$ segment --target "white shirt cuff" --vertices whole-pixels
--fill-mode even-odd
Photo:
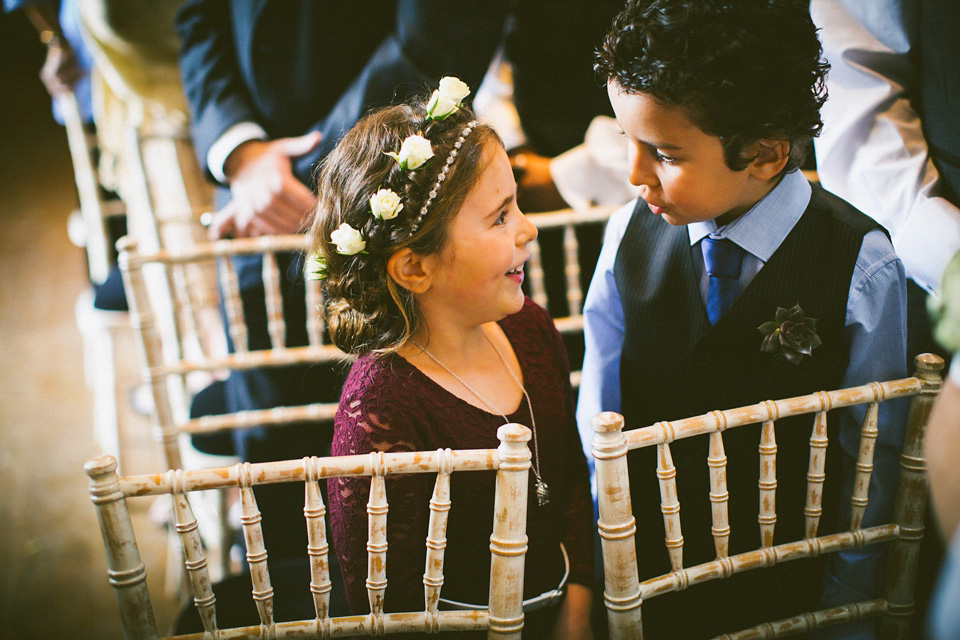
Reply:
[[[895,250],[903,262],[909,277],[929,292],[939,293],[943,274],[947,264],[960,248],[960,211],[944,198],[938,197],[922,198],[906,218],[892,234]]]
[[[264,129],[259,125],[253,122],[245,121],[233,125],[222,134],[211,147],[207,154],[207,165],[210,172],[218,182],[226,184],[230,181],[225,175],[225,163],[230,154],[241,144],[250,140],[264,140],[268,138]]]

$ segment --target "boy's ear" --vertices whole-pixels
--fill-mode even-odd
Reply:
[[[403,248],[392,255],[389,259],[387,265],[388,275],[400,286],[414,293],[422,293],[428,290],[431,284],[434,263],[433,256],[422,256],[407,248]]]
[[[789,158],[790,146],[789,140],[761,139],[756,142],[754,149],[756,156],[750,166],[753,176],[759,180],[766,181],[776,177],[786,165]]]

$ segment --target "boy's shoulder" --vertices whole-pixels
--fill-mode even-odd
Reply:
[[[811,199],[808,208],[816,210],[829,215],[832,219],[851,228],[862,236],[874,229],[880,229],[889,239],[889,232],[872,218],[867,215],[842,198],[828,191],[816,183],[811,183]]]

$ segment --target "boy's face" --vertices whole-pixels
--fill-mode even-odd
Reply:
[[[674,104],[661,103],[648,93],[625,93],[614,80],[608,83],[608,94],[618,121],[629,142],[630,182],[640,188],[640,194],[654,214],[661,215],[672,225],[685,225],[693,222],[717,219],[719,225],[726,224],[747,211],[773,187],[767,181],[757,180],[751,168],[736,172],[727,166],[720,137],[705,134],[690,118],[684,108]]]

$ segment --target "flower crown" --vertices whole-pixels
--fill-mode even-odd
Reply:
[[[447,76],[440,80],[439,88],[433,92],[426,108],[426,121],[438,121],[459,110],[463,100],[471,91],[468,85],[455,77]],[[418,133],[404,139],[399,150],[383,153],[395,159],[403,171],[412,171],[420,169],[435,155],[430,141]],[[411,235],[417,231],[448,174],[465,140],[477,125],[475,120],[465,125],[446,160],[428,196],[411,225]],[[382,187],[370,197],[370,211],[375,218],[385,221],[395,219],[404,208],[399,195],[391,189]],[[331,233],[330,242],[336,245],[337,253],[348,256],[366,252],[366,242],[359,230],[344,222]],[[315,279],[325,279],[327,275],[326,261],[317,253],[309,255],[308,277]]]

